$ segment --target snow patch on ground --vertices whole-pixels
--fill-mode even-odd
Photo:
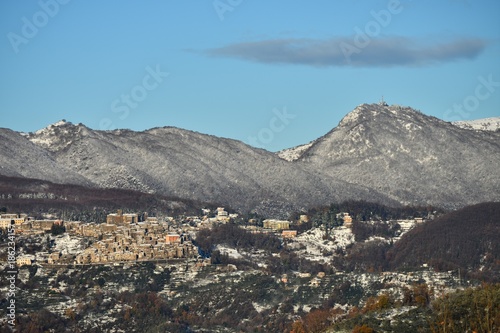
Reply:
[[[500,117],[492,117],[490,118],[486,118],[474,120],[458,121],[452,122],[452,124],[461,128],[473,130],[496,131],[500,129]]]
[[[305,151],[311,147],[314,143],[315,142],[310,142],[310,143],[291,148],[285,149],[276,153],[281,158],[288,161],[294,161],[300,158]]]
[[[377,236],[371,236],[363,242],[366,242],[364,243],[370,242],[377,241],[381,242],[390,243],[391,240],[383,237]]]
[[[261,304],[254,302],[252,302],[252,304],[255,310],[259,313],[263,312],[264,311],[268,310],[272,308],[270,305]]]
[[[325,256],[331,256],[336,250],[340,249],[345,250],[346,247],[354,242],[354,235],[350,228],[342,227],[338,227],[330,230],[330,235],[327,239],[325,230],[318,228],[314,228],[301,234],[294,239],[291,240],[290,247],[298,251],[298,255],[312,261],[325,261]]]
[[[216,250],[220,251],[221,255],[222,254],[228,255],[230,258],[237,259],[241,259],[244,257],[235,249],[231,248],[221,245],[217,245],[216,248]]]
[[[347,125],[351,123],[355,123],[357,121],[361,114],[362,108],[363,110],[363,105],[361,105],[357,107],[352,111],[342,118],[342,119],[339,124],[339,126],[343,126]]]
[[[53,250],[60,252],[64,255],[69,254],[75,254],[75,255],[80,253],[85,249],[84,240],[81,238],[76,237],[72,237],[68,234],[64,234],[55,238],[55,246]]]

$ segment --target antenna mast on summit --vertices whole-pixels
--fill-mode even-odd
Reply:
[[[380,101],[379,100],[379,105],[384,106],[388,106],[388,104],[384,101],[383,94]]]

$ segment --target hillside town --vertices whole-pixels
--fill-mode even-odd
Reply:
[[[384,321],[387,316],[406,318],[416,311],[419,302],[427,306],[432,300],[469,284],[457,271],[436,270],[425,263],[409,272],[383,269],[375,263],[377,248],[390,247],[418,225],[424,226],[434,218],[428,214],[405,219],[379,220],[374,213],[360,224],[359,218],[366,218],[358,208],[350,212],[330,207],[317,211],[296,214],[285,220],[233,214],[221,206],[214,209],[203,208],[198,215],[152,216],[146,213],[118,210],[95,222],[66,221],[48,213],[35,218],[26,213],[0,214],[0,233],[5,236],[9,230],[14,230],[16,283],[14,288],[17,301],[34,311],[41,306],[60,320],[85,331],[99,330],[103,326],[109,331],[126,332],[127,322],[147,320],[152,313],[139,314],[134,300],[143,304],[157,304],[177,310],[163,314],[170,331],[180,331],[175,328],[184,316],[191,316],[182,327],[215,328],[213,332],[233,332],[225,329],[225,325],[253,328],[258,322],[274,325],[283,320],[290,325],[327,304],[335,311],[323,321],[329,325],[347,320],[370,309],[375,301],[389,300],[388,313],[374,313],[373,320]],[[212,323],[203,321],[214,308],[217,313]],[[7,294],[9,285],[2,284],[0,292]],[[415,301],[419,294],[426,296],[425,301]],[[2,266],[5,272],[10,268],[7,263]],[[234,311],[239,311],[233,319],[229,319]],[[79,316],[86,319],[70,321]],[[363,236],[364,229],[372,231]],[[251,317],[254,322],[242,320]],[[277,331],[270,325],[269,330]]]
[[[78,252],[66,250],[63,246],[54,246],[45,252],[21,254],[16,258],[19,266],[36,264],[64,265],[73,264],[77,265],[113,263],[132,261],[154,261],[187,258],[199,258],[198,248],[193,243],[193,238],[197,231],[219,224],[225,224],[238,218],[238,214],[229,214],[223,207],[219,207],[213,212],[208,209],[201,209],[203,215],[186,217],[182,220],[171,217],[159,218],[137,213],[125,213],[121,210],[107,215],[106,221],[87,223],[76,221],[65,221],[58,219],[49,219],[37,220],[23,213],[19,214],[0,214],[0,229],[4,229],[14,226],[16,234],[26,237],[48,234],[55,228],[62,228],[70,239],[87,240],[86,247],[80,248]],[[298,232],[292,227],[309,222],[309,216],[300,214],[299,220],[293,222],[288,220],[264,219],[259,227],[252,218],[240,227],[252,233],[274,234],[284,240],[297,238]],[[352,226],[352,217],[347,213],[339,213],[336,218],[342,220],[343,226],[337,229],[337,235],[351,234],[349,230]],[[401,234],[408,231],[416,224],[424,222],[422,218],[416,218],[412,220],[398,220],[397,222],[401,227]],[[56,245],[61,239],[52,240]]]

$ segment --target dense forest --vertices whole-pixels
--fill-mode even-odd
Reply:
[[[479,279],[483,281],[500,282],[500,260],[499,256],[500,250],[500,202],[484,203],[471,206],[446,214],[415,228],[403,236],[387,253],[387,259],[391,269],[411,269],[427,264],[437,270],[461,270],[462,277]]]
[[[290,220],[297,220],[300,214],[306,214],[311,217],[312,221],[317,224],[324,224],[329,223],[335,225],[336,219],[336,214],[343,212],[347,212],[357,221],[381,220],[383,221],[401,219],[406,219],[418,217],[432,217],[436,214],[441,214],[445,211],[439,208],[431,206],[406,206],[392,207],[373,202],[369,202],[362,200],[349,200],[339,203],[333,203],[328,206],[323,206],[315,207],[303,212],[296,212],[290,216]]]
[[[258,249],[273,253],[279,252],[282,247],[280,239],[273,234],[268,234],[252,233],[241,228],[235,224],[230,223],[226,224],[217,225],[210,229],[201,229],[197,234],[195,243],[199,248],[201,253],[206,257],[210,257],[214,248],[219,244],[229,246],[233,248],[245,250],[254,250]]]
[[[147,212],[154,215],[161,213],[173,216],[181,214],[198,215],[201,207],[214,209],[218,205],[198,202],[190,200],[145,193],[136,191],[119,189],[98,189],[75,185],[59,184],[33,179],[0,176],[0,209],[13,213],[24,212],[38,218],[44,213],[50,213],[66,220],[74,220],[86,222],[96,222],[105,221],[108,213],[121,209],[127,212]]]
[[[286,245],[274,234],[254,233],[241,228],[236,223],[228,223],[215,226],[210,229],[202,229],[197,232],[194,243],[199,249],[200,254],[204,257],[211,257],[211,264],[234,264],[241,268],[248,267],[256,268],[250,257],[245,259],[235,259],[217,250],[217,245],[221,245],[236,249],[241,252],[251,253],[255,251],[259,251],[265,255],[268,264],[267,267],[267,272],[271,274],[284,274],[299,270],[299,268],[315,273],[331,270],[331,266],[309,261],[300,257],[292,250],[288,249]]]
[[[492,333],[500,331],[500,284],[485,284],[481,286],[444,294],[433,301],[429,300],[433,292],[425,285],[416,285],[407,291],[402,301],[393,299],[390,295],[386,294],[368,298],[364,306],[360,308],[354,307],[347,314],[338,308],[332,308],[327,302],[321,307],[313,310],[293,323],[291,329],[291,333],[338,332],[369,333],[383,332],[404,333],[411,332],[456,333],[471,332]],[[413,307],[396,320],[390,318],[404,307]],[[332,325],[332,318],[341,318]]]

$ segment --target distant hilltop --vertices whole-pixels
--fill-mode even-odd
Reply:
[[[378,103],[360,105],[346,115],[334,129],[310,143],[275,154],[238,141],[171,127],[156,128],[139,132],[128,130],[101,131],[91,129],[82,124],[60,121],[34,133],[23,134],[7,129],[0,129],[0,175],[40,179],[62,184],[75,184],[99,188],[118,188],[221,204],[243,212],[255,212],[276,217],[286,217],[290,212],[303,210],[309,207],[352,199],[371,201],[393,206],[402,205],[430,205],[455,208],[480,202],[497,200],[500,196],[500,163],[499,132],[493,129],[499,124],[496,118],[465,126],[471,122],[449,123],[409,107]]]
[[[492,118],[487,118],[475,120],[459,121],[453,122],[453,124],[462,128],[467,129],[475,130],[494,131],[500,131],[500,117],[490,117]]]

